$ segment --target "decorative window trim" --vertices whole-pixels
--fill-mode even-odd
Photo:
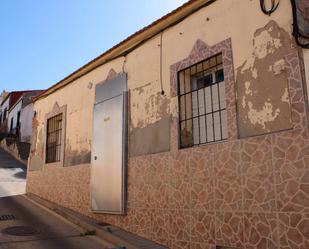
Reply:
[[[66,105],[59,107],[58,103],[56,102],[51,112],[46,114],[45,116],[44,127],[44,159],[43,157],[44,166],[50,166],[52,167],[59,166],[57,167],[64,166],[64,156],[65,148],[66,128],[66,121],[67,105]],[[46,150],[47,142],[46,144],[47,132],[47,128],[48,120],[53,117],[60,114],[62,114],[62,127],[61,144],[60,157],[60,161],[50,163],[46,163]]]
[[[238,133],[236,117],[236,95],[235,82],[233,62],[232,47],[231,39],[229,38],[218,43],[212,46],[208,45],[199,39],[196,42],[188,57],[170,66],[170,91],[171,97],[176,97],[178,94],[178,72],[184,69],[192,66],[213,56],[217,54],[222,53],[224,75],[225,79],[226,108],[227,112],[228,133],[228,137],[226,141],[236,140],[238,137]],[[172,149],[176,143],[178,146],[177,150],[181,148],[178,140],[179,136],[178,117],[174,120],[172,129],[177,135],[172,136]]]

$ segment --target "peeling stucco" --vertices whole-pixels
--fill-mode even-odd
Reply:
[[[42,128],[40,128],[38,118],[36,117],[33,118],[32,127],[32,133],[31,142],[30,157],[29,170],[32,171],[38,170],[42,169],[42,168],[44,164],[44,158],[43,160],[44,154],[44,148],[42,138]]]
[[[131,90],[131,94],[130,98],[131,102],[130,119],[130,131],[129,148],[130,156],[134,156],[157,153],[170,150],[170,134],[171,110],[171,100],[166,95],[162,95],[160,90],[158,88],[158,81],[154,82],[150,82]]]
[[[149,125],[155,123],[165,116],[170,115],[171,111],[170,102],[172,101],[166,96],[161,94],[161,90],[158,87],[159,82],[155,81],[156,82],[147,83],[140,87],[131,90],[130,94],[131,108],[131,113],[130,111],[131,119],[131,126],[134,130],[134,128],[144,128]]]
[[[290,101],[288,89],[288,72],[285,57],[287,54],[291,53],[293,49],[290,35],[284,29],[280,28],[275,21],[270,21],[267,25],[257,30],[254,35],[251,55],[248,58],[237,70],[237,90],[238,124],[240,137],[246,137],[287,129],[292,127]]]
[[[129,152],[130,156],[137,156],[169,151],[170,149],[170,131],[171,117],[167,116],[162,118],[158,121],[153,124],[150,124],[145,127],[132,129],[130,133],[129,144]]]

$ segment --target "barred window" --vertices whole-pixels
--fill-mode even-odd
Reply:
[[[61,157],[61,148],[62,128],[62,113],[61,113],[47,120],[47,128],[46,149],[46,163],[48,163],[59,162]]]
[[[178,72],[178,83],[179,111],[180,115],[179,119],[180,139],[180,147],[184,148],[202,144],[225,140],[227,139],[227,119],[225,93],[225,88],[223,67],[222,60],[222,55],[221,53],[188,68]]]

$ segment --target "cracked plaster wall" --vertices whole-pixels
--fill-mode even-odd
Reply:
[[[276,22],[270,21],[267,25],[257,30],[254,35],[252,45],[252,53],[244,63],[237,70],[237,84],[238,108],[238,127],[240,137],[252,136],[292,128],[291,112],[288,82],[288,67],[285,56],[293,52],[291,36],[286,31],[280,28]]]

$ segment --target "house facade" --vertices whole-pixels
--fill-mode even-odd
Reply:
[[[193,0],[128,38],[42,93],[35,99],[32,142],[28,165],[27,192],[86,215],[99,221],[109,223],[172,248],[214,248],[218,246],[241,248],[308,248],[309,210],[309,161],[308,100],[307,96],[309,59],[308,52],[292,36],[293,11],[289,1],[281,1],[269,16],[262,12],[259,1],[222,1]],[[306,1],[298,1],[308,8]],[[303,23],[308,19],[305,13]]]
[[[12,108],[21,97],[22,95],[32,91],[13,91],[6,94],[3,98],[0,105],[1,119],[1,133],[2,133],[6,134],[10,132],[10,122],[8,117],[10,108]]]
[[[32,119],[34,115],[33,102],[33,98],[42,92],[40,89],[35,91],[30,91],[23,93],[17,101],[10,108],[8,112],[8,128],[7,133],[13,134],[17,136],[21,142],[30,142],[31,135],[32,131]]]

